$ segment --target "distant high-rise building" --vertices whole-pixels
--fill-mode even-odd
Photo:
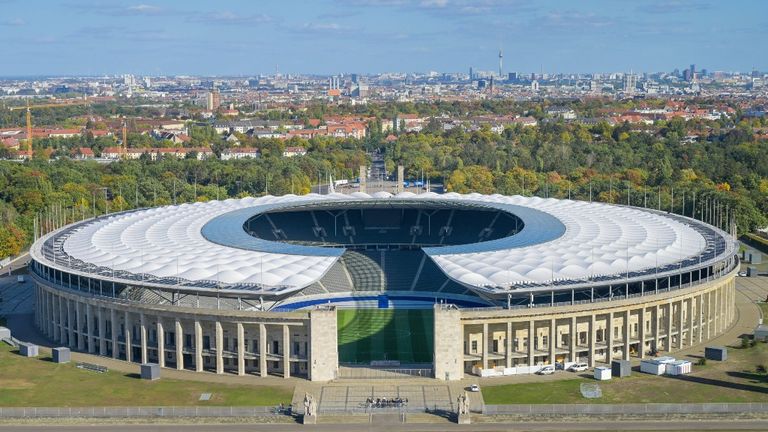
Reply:
[[[351,75],[351,80],[353,84],[358,84],[359,82],[359,78],[358,74],[354,73],[352,74]]]
[[[207,94],[207,100],[206,107],[208,111],[214,111],[218,109],[221,104],[221,97],[219,89],[214,89]]]
[[[333,76],[329,78],[329,89],[332,90],[336,90],[340,88],[340,80],[339,76]]]
[[[632,73],[624,74],[623,89],[625,94],[634,94],[636,89],[637,81],[637,76]]]
[[[471,66],[469,69],[469,79],[472,80],[474,79],[474,74],[473,69]]]
[[[511,72],[509,73],[508,74],[508,81],[511,82],[516,82],[518,78],[516,72]]]
[[[689,70],[688,68],[688,73],[686,81],[692,81],[696,79],[696,71],[695,64],[691,64]]]
[[[683,79],[688,82],[692,81],[693,78],[692,77],[691,70],[689,69],[685,69],[683,72]]]
[[[534,79],[531,83],[531,90],[535,92],[538,92],[539,90],[539,83],[538,81]]]

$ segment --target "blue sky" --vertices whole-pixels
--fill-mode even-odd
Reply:
[[[478,70],[496,70],[498,49],[504,48],[504,71],[545,72],[667,71],[692,64],[711,70],[768,70],[768,1],[760,0],[569,0],[524,1],[512,0],[233,0],[229,1],[169,0],[105,1],[86,0],[0,0],[0,75],[97,74],[132,73],[154,75],[172,74],[241,75],[280,72],[297,73],[466,71],[471,66]]]

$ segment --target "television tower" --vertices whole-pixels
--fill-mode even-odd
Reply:
[[[503,53],[501,49],[500,48],[498,56],[499,60],[499,77],[500,79],[503,75],[502,76],[503,64]]]

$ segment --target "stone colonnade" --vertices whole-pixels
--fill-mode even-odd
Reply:
[[[320,381],[335,379],[338,367],[337,326],[335,309],[284,313],[202,310],[111,302],[106,299],[82,296],[66,290],[54,288],[39,280],[36,287],[35,317],[36,325],[45,336],[61,346],[67,346],[74,350],[139,363],[156,363],[163,367],[181,370],[205,371],[265,377],[271,375],[286,377],[297,376]],[[311,346],[324,346],[313,352]]]
[[[482,310],[462,311],[441,306],[435,308],[435,376],[439,379],[457,379],[468,373],[483,375],[529,373],[544,365],[563,364],[582,362],[592,367],[599,363],[609,363],[613,360],[647,357],[650,353],[668,353],[701,343],[723,332],[733,322],[735,311],[735,270],[733,272],[711,282],[685,289],[622,300],[557,307],[544,307],[504,310]]]

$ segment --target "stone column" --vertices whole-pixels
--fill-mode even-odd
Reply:
[[[668,302],[667,305],[668,313],[666,319],[666,329],[667,335],[665,347],[665,352],[669,352],[673,349],[672,340],[672,335],[673,313],[674,310],[672,302]]]
[[[528,324],[528,366],[534,366],[534,350],[535,342],[534,344],[535,336],[535,324],[534,320],[529,320]]]
[[[683,346],[684,326],[684,320],[685,300],[683,299],[679,301],[678,310],[678,333],[677,348],[682,350]]]
[[[82,305],[79,301],[75,301],[74,304],[76,324],[77,347],[78,351],[85,351],[85,347],[86,335],[84,334],[83,327]]]
[[[99,339],[99,355],[103,356],[107,356],[106,333],[106,324],[104,314],[104,308],[100,306],[98,309],[98,317]]]
[[[96,353],[96,345],[93,325],[93,321],[94,317],[92,305],[88,303],[85,304],[86,309],[85,314],[87,334],[88,334],[88,353]]]
[[[550,319],[549,332],[549,342],[548,346],[549,356],[549,363],[554,366],[555,364],[555,351],[557,344],[556,320],[554,319]]]
[[[67,306],[67,316],[68,344],[70,348],[74,349],[76,348],[75,339],[75,331],[76,323],[74,323],[75,319],[74,315],[72,311],[74,302],[68,299],[66,300]]]
[[[124,328],[125,350],[125,360],[128,362],[132,362],[132,325],[130,317],[130,313],[126,310],[124,314]]]
[[[712,335],[713,312],[712,303],[712,291],[706,292],[707,298],[707,312],[706,316],[707,339],[711,339]]]
[[[596,335],[597,331],[596,324],[596,316],[594,313],[590,316],[589,337],[589,367],[595,367],[596,345]]]
[[[704,317],[704,294],[698,294],[698,305],[697,309],[698,321],[698,328],[697,335],[699,343],[702,343],[703,339]]]
[[[53,321],[53,327],[52,331],[51,336],[54,342],[61,342],[61,310],[59,302],[59,296],[52,296],[52,303],[53,307],[52,311]]]
[[[245,375],[245,361],[244,357],[245,353],[245,338],[244,327],[242,323],[239,322],[236,324],[237,328],[237,365],[238,375],[242,376]]]
[[[630,343],[631,329],[630,324],[631,310],[627,309],[625,312],[624,340],[623,355],[623,360],[630,360]]]
[[[195,344],[195,370],[198,372],[202,372],[204,369],[203,356],[203,335],[201,322],[196,320],[194,324]]]
[[[713,297],[714,297],[713,302],[713,316],[714,322],[713,329],[714,335],[720,334],[720,320],[721,322],[719,310],[720,304],[720,293],[719,289],[715,289],[712,293]]]
[[[59,312],[59,326],[60,338],[59,342],[63,345],[65,340],[69,346],[68,332],[69,321],[69,312],[68,301],[61,296],[57,296],[58,300]]]
[[[505,365],[508,369],[512,367],[512,346],[514,338],[513,331],[513,325],[511,321],[506,323],[505,351]]]
[[[606,320],[606,343],[607,347],[606,362],[610,365],[613,359],[613,345],[614,341],[613,328],[613,312],[608,312]]]
[[[654,317],[652,329],[653,331],[653,341],[654,347],[653,345],[654,350],[659,351],[661,347],[660,346],[660,329],[661,309],[661,305],[657,304],[655,307]]]
[[[259,326],[259,370],[261,378],[267,376],[267,336],[266,325],[262,323]]]
[[[481,344],[482,352],[482,366],[483,370],[488,369],[488,324],[483,322],[482,329],[482,346]]]
[[[181,321],[177,318],[175,321],[175,328],[176,362],[176,366],[177,370],[185,370],[183,348],[184,350],[184,336],[183,329]]]
[[[694,297],[692,297],[687,300],[687,314],[686,318],[687,324],[687,343],[688,347],[693,346],[693,327],[694,329],[693,322],[694,309],[693,305],[694,301]]]
[[[220,321],[215,321],[215,342],[216,356],[215,354],[216,372],[218,374],[223,374],[224,370],[223,355],[223,330]]]
[[[645,356],[645,350],[646,328],[646,309],[644,305],[639,311],[638,320],[638,336],[639,342],[638,353],[638,357],[642,360]]]
[[[164,328],[161,316],[157,316],[156,320],[157,344],[157,358],[158,364],[161,368],[165,367],[165,339]]]
[[[119,351],[118,338],[119,326],[116,315],[116,310],[112,308],[110,311],[110,321],[111,331],[110,335],[112,343],[112,357],[116,360],[119,356]]]
[[[570,360],[572,362],[578,362],[577,354],[578,334],[577,317],[573,316],[571,319],[570,328],[569,342]]]
[[[141,363],[145,365],[148,361],[147,331],[145,314],[141,312],[140,317],[140,347]]]
[[[290,368],[290,329],[288,325],[282,325],[283,361],[283,366],[284,378],[289,378],[291,373]]]

